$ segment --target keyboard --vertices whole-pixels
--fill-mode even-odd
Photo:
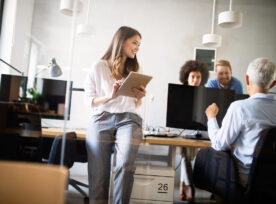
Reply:
[[[171,137],[169,138],[173,137],[177,137],[178,135],[174,133],[163,131],[158,132],[156,131],[144,131],[144,137],[152,136],[157,137]]]

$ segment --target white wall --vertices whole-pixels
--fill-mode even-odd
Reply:
[[[138,54],[138,58],[144,72],[154,77],[147,89],[148,94],[147,105],[142,107],[142,117],[148,116],[145,123],[156,126],[165,126],[166,119],[167,83],[178,83],[178,76],[180,67],[185,61],[194,58],[194,47],[203,47],[201,43],[202,35],[211,31],[212,0],[94,0],[95,4],[91,6],[90,22],[96,29],[96,36],[87,38],[76,37],[72,71],[74,87],[83,87],[83,80],[87,73],[83,69],[88,67],[102,56],[107,48],[115,31],[122,25],[130,26],[139,30],[142,35],[142,43]],[[242,81],[246,94],[244,75],[248,64],[252,59],[262,56],[271,58],[276,63],[276,0],[235,0],[232,9],[242,11],[244,17],[243,26],[237,29],[222,29],[215,25],[215,32],[222,35],[222,47],[217,49],[217,59],[226,59],[231,62],[233,69],[233,75]],[[62,67],[68,67],[69,58],[70,33],[72,18],[59,13],[59,0],[35,0],[34,12],[32,22],[32,36],[44,44],[38,63],[43,64],[48,64],[50,58],[54,56]],[[88,110],[84,105],[82,98],[82,92],[74,92],[72,100],[70,127],[86,127],[88,122]],[[220,11],[228,10],[229,4],[228,0],[217,1],[217,9],[216,16]],[[84,23],[85,17],[84,12],[78,16],[78,22]],[[53,125],[61,125],[61,123],[46,121]],[[68,71],[65,70],[65,75],[60,78],[66,78]],[[84,0],[84,7],[88,2]]]
[[[9,0],[5,2],[4,7],[3,18],[3,22],[1,34],[0,55],[3,59],[15,67],[22,72],[27,73],[27,67],[29,59],[29,45],[32,22],[34,2],[36,0]],[[9,68],[4,70],[1,69],[0,73],[11,73],[18,74],[17,72]]]

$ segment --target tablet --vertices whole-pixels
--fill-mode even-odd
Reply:
[[[124,96],[135,97],[135,96],[131,89],[134,88],[139,88],[140,85],[143,85],[145,88],[148,83],[149,83],[152,78],[152,76],[150,76],[142,74],[135,72],[130,72],[129,74],[123,82],[121,86],[118,89],[116,93],[116,95],[120,95]]]

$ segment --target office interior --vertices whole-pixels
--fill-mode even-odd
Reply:
[[[73,82],[73,89],[70,101],[70,120],[56,119],[42,118],[42,127],[48,128],[86,129],[89,121],[89,108],[84,101],[83,83],[93,63],[102,57],[110,42],[115,31],[121,26],[125,25],[137,29],[142,35],[142,41],[137,57],[143,73],[154,77],[147,87],[147,95],[143,100],[139,113],[143,119],[143,125],[156,128],[161,127],[166,128],[167,91],[169,83],[179,84],[179,71],[184,62],[190,59],[195,59],[195,49],[208,49],[215,50],[214,62],[220,59],[225,59],[231,62],[233,75],[241,81],[243,86],[243,94],[247,93],[244,76],[249,62],[258,57],[267,57],[276,63],[276,2],[272,0],[237,0],[233,1],[232,9],[242,12],[243,16],[242,26],[238,28],[222,28],[218,26],[217,21],[218,14],[223,11],[229,10],[229,0],[216,0],[214,32],[222,36],[222,45],[216,48],[205,47],[202,43],[202,35],[211,32],[213,0],[118,0],[114,1],[106,0],[81,0],[82,7],[79,12],[74,12],[73,16],[64,15],[59,9],[61,0],[2,0],[3,6],[0,39],[0,58],[4,60],[21,71],[25,77],[37,75],[44,78]],[[57,63],[62,69],[62,75],[55,78],[51,77],[48,71],[40,71],[48,66],[52,58],[55,58]],[[77,29],[79,24],[88,24],[92,26],[91,34],[83,35],[78,33]],[[14,70],[0,62],[0,74],[20,75]],[[167,151],[165,147],[154,147],[158,150]],[[210,70],[210,79],[215,77],[214,72]],[[179,178],[179,167],[174,177]],[[179,160],[179,156],[176,157],[176,165]],[[276,87],[270,91],[276,92]],[[176,185],[179,179],[175,179]]]

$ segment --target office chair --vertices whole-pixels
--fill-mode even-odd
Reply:
[[[87,155],[86,150],[85,141],[83,141],[77,140],[77,137],[75,132],[66,132],[65,135],[66,140],[64,156],[64,165],[69,169],[73,166],[74,162],[87,162]],[[62,134],[56,136],[52,144],[52,145],[48,161],[48,164],[54,164],[59,165],[60,163],[61,152],[62,138]],[[88,185],[71,178],[69,177],[69,181],[68,183],[72,186],[84,196],[84,200],[89,200],[88,195],[78,186],[88,187],[86,188],[90,187]]]
[[[43,164],[22,162],[0,161],[0,203],[13,203],[28,204],[32,203],[47,204],[59,204],[64,203],[65,199],[65,190],[68,174],[68,170],[63,167],[50,166]]]
[[[20,103],[0,102],[0,159],[4,160],[25,161],[41,162],[41,154],[40,150],[41,144],[41,118],[39,112],[34,105],[29,104],[25,103]]]
[[[269,129],[265,130],[260,133],[260,138],[254,151],[253,159],[248,178],[248,186],[245,188],[238,183],[238,172],[236,163],[230,152],[220,151],[216,151],[210,147],[200,149],[197,155],[195,162],[193,176],[195,186],[213,193],[221,197],[225,201],[231,203],[237,202],[250,203],[265,203],[271,201],[276,201],[276,127],[274,127]]]

